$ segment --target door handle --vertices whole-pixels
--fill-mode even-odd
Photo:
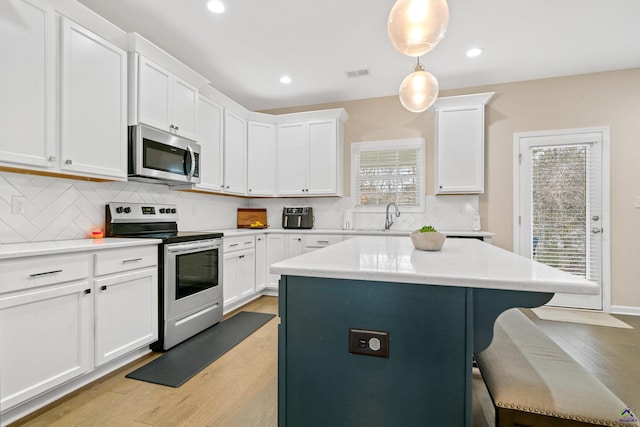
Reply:
[[[187,146],[191,159],[191,168],[187,178],[188,181],[191,181],[192,178],[195,172],[196,163],[195,165],[196,160],[194,152],[190,145]],[[176,129],[177,131],[177,126]]]

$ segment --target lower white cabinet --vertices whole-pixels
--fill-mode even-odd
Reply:
[[[0,260],[0,409],[2,414],[26,402],[90,373],[99,366],[154,342],[157,338],[158,289],[157,278],[157,245],[146,245],[133,248],[111,249],[66,254],[31,256]]]
[[[236,303],[254,294],[255,290],[255,236],[246,236],[244,237],[224,237],[223,292],[223,302],[225,311],[231,310],[235,307]]]
[[[150,268],[137,271],[110,276],[95,280],[95,365],[99,366],[131,351],[156,341],[158,336],[158,297],[157,268]]]
[[[91,345],[92,337],[92,314],[93,302],[92,287],[86,279],[69,283],[53,284],[43,288],[33,288],[0,296],[0,409],[5,410],[56,387],[91,370],[93,366]],[[37,274],[43,270],[39,268],[39,272],[30,273],[26,270],[24,275]],[[53,276],[60,273],[50,273]]]
[[[286,236],[286,254],[285,258],[291,258],[303,254],[304,250],[303,234],[291,234]]]
[[[262,234],[255,237],[255,292],[261,292],[267,285],[267,241],[266,234]]]

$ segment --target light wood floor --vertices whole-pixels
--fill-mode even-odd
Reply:
[[[160,354],[152,354],[118,371],[11,425],[13,426],[141,426],[277,427],[277,332],[278,318],[276,317],[182,386],[177,389],[125,378],[125,374],[148,362]],[[539,320],[530,310],[525,310],[526,314],[563,348],[624,401],[636,409],[640,404],[640,317],[616,316],[636,329],[623,329]],[[473,427],[494,427],[493,407],[479,372],[474,368],[473,381]],[[277,314],[277,297],[262,297],[246,305],[242,310]]]

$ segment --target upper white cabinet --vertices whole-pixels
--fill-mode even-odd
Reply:
[[[127,55],[125,51],[66,18],[61,18],[61,116],[60,169],[70,173],[82,173],[125,180],[127,175],[127,105]]]
[[[265,123],[254,121],[249,121],[247,127],[247,166],[248,174],[247,193],[251,196],[273,196],[275,193],[275,156],[276,128],[274,124]]]
[[[494,93],[477,94],[439,98],[434,105],[435,113],[435,194],[459,194],[480,193],[484,192],[484,163],[485,105],[490,100]]]
[[[247,187],[246,183],[247,157],[247,131],[246,120],[237,114],[229,110],[225,110],[224,115],[224,192],[239,195],[245,195]]]
[[[326,110],[322,112],[310,112],[304,113],[305,121],[281,123],[278,127],[277,156],[277,196],[342,196],[343,184],[343,123],[347,116],[345,110]],[[313,117],[314,113],[318,116],[325,115],[335,115],[329,118]],[[303,115],[290,114],[291,118],[303,117]]]
[[[133,60],[136,72],[129,92],[131,113],[130,118],[130,124],[143,123],[165,131],[173,133],[196,141],[196,131],[198,92],[197,88],[159,65],[139,54],[133,54]]]
[[[201,152],[200,156],[201,166],[200,170],[201,182],[193,187],[200,190],[220,192],[224,190],[224,184],[223,129],[223,120],[224,110],[219,104],[201,95],[199,97],[198,110],[197,131],[196,138],[201,147]]]
[[[55,15],[53,9],[45,3],[37,0],[5,0],[0,10],[2,16],[0,24],[0,55],[2,62],[0,69],[0,126],[2,133],[0,140],[0,163],[7,166],[28,167],[45,170],[56,166],[55,115],[55,60]]]

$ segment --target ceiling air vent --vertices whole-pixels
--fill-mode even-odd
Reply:
[[[365,77],[369,75],[369,70],[367,69],[359,69],[361,70],[347,71],[345,76],[349,79],[361,77]]]

